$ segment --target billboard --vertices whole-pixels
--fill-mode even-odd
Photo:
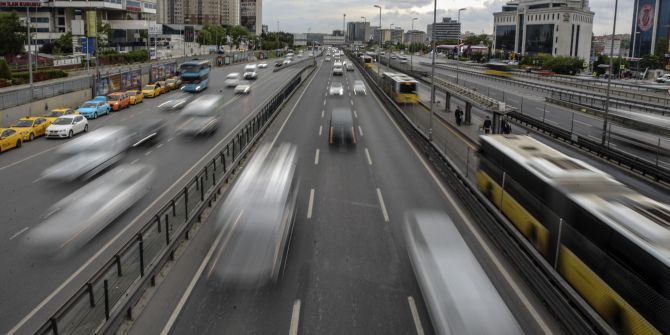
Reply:
[[[635,48],[634,52],[636,56],[650,54],[651,52],[656,13],[656,0],[638,0],[635,16],[635,24],[633,28],[635,39],[634,43]]]
[[[86,32],[88,37],[96,37],[97,35],[97,20],[96,11],[87,11],[86,14]]]

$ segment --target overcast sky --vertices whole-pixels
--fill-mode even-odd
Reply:
[[[372,6],[382,5],[382,25],[387,29],[391,23],[406,30],[411,28],[411,18],[418,18],[414,24],[415,29],[425,31],[427,24],[433,21],[433,2],[428,0],[270,0],[263,0],[263,23],[269,26],[270,31],[305,32],[309,29],[313,32],[331,33],[335,29],[342,29],[343,14],[347,14],[346,21],[363,21],[362,16],[375,25],[379,24],[379,9]],[[460,14],[464,31],[491,33],[493,28],[493,12],[500,10],[505,1],[495,0],[437,0],[437,20],[449,16],[456,18],[458,8],[468,8]],[[611,34],[615,0],[590,0],[590,7],[595,14],[593,31],[595,35]],[[617,33],[630,33],[633,7],[633,1],[623,0],[619,2]]]

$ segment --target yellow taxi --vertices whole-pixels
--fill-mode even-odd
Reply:
[[[170,88],[166,82],[167,81],[157,81],[156,84],[160,88],[161,92],[161,94],[166,93],[170,91]]]
[[[22,141],[20,133],[17,130],[9,128],[0,128],[0,152],[2,152],[13,148],[17,148],[21,147]]]
[[[161,89],[158,85],[154,84],[149,84],[144,86],[142,90],[142,94],[146,97],[150,97],[151,98],[159,96],[161,93]]]
[[[140,92],[132,90],[130,91],[126,91],[126,93],[130,98],[130,104],[133,105],[144,102],[143,101],[143,99],[144,95]]]
[[[59,117],[65,115],[67,115],[80,114],[74,110],[70,108],[62,107],[64,108],[57,108],[50,111],[45,115],[43,117],[47,120],[47,124],[46,127],[47,127]]]
[[[22,117],[15,124],[10,127],[20,133],[23,141],[32,141],[37,137],[45,135],[45,133],[48,123],[45,117]]]
[[[169,90],[174,90],[178,88],[177,81],[173,76],[172,78],[168,78],[165,82]]]

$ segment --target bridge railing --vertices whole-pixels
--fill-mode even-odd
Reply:
[[[133,307],[139,299],[147,286],[155,284],[155,277],[166,262],[173,258],[175,250],[181,241],[189,238],[190,229],[195,222],[200,221],[203,211],[212,205],[238,165],[243,160],[250,149],[276,116],[282,105],[301,83],[312,65],[307,65],[273,96],[269,97],[254,117],[238,130],[227,143],[220,145],[197,172],[190,178],[170,200],[166,202],[126,244],[116,253],[64,304],[43,323],[35,327],[37,334],[85,334],[104,333],[122,321],[122,315],[131,316]],[[34,329],[26,331],[32,333]]]

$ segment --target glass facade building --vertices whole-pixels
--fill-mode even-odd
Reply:
[[[552,54],[554,25],[552,24],[536,24],[530,25],[530,24],[526,26],[526,39],[525,43],[526,49],[526,53],[531,54],[543,53]]]
[[[496,31],[495,45],[495,49],[505,51],[515,51],[515,47],[516,25],[510,25],[508,26],[497,26]]]

